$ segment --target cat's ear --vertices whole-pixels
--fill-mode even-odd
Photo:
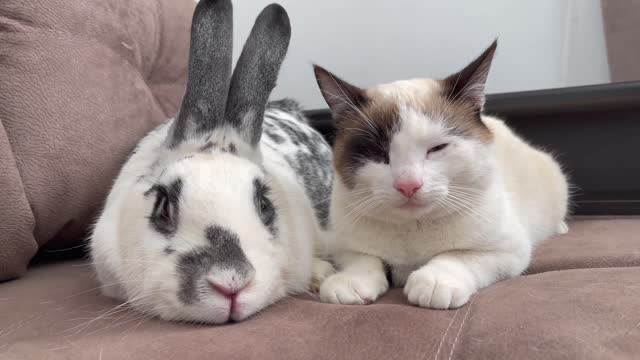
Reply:
[[[460,71],[447,77],[443,81],[443,95],[453,101],[460,101],[468,104],[480,111],[482,110],[485,102],[485,86],[491,65],[497,46],[497,38],[481,55]]]
[[[367,98],[365,90],[351,84],[341,79],[325,69],[319,66],[314,64],[314,73],[322,95],[330,108],[334,116],[350,109],[355,110],[366,102]]]

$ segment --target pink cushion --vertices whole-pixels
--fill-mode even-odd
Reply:
[[[192,0],[109,0],[97,1],[75,0],[3,0],[0,4],[0,187],[2,192],[0,211],[0,281],[21,275],[40,246],[67,247],[82,239],[101,205],[118,170],[135,143],[150,129],[176,113],[185,85],[191,15],[195,4]]]

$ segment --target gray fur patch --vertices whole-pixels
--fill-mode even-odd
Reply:
[[[273,237],[276,237],[278,230],[276,225],[277,213],[269,196],[270,188],[260,180],[256,178],[253,182],[254,186],[254,194],[253,198],[256,211],[262,222],[269,230]]]
[[[180,256],[176,270],[180,277],[180,288],[178,296],[181,302],[188,305],[200,301],[200,295],[207,291],[200,288],[206,286],[204,276],[210,271],[218,269],[232,269],[236,271],[239,276],[246,276],[254,270],[252,265],[249,262],[240,246],[239,239],[237,235],[219,226],[210,226],[204,230],[204,236],[208,241],[208,245],[194,250]]]
[[[302,152],[298,152],[295,157],[285,157],[290,165],[303,180],[306,192],[312,202],[317,220],[324,229],[328,226],[329,218],[330,199],[332,182],[332,175],[331,171],[326,171],[325,168],[331,168],[331,160],[316,153],[309,154]]]
[[[199,151],[202,152],[207,152],[211,151],[214,147],[215,146],[213,142],[209,141],[204,144],[204,145],[200,147]]]
[[[263,130],[263,135],[265,135],[271,140],[275,143],[280,144],[284,143],[286,139],[285,139],[283,135],[278,134],[278,129],[273,123],[269,121],[265,121],[264,123]]]
[[[330,198],[333,179],[332,162],[332,151],[322,136],[306,124],[306,120],[302,114],[289,113],[287,117],[278,116],[278,112],[271,111],[266,114],[264,124],[264,130],[267,138],[277,145],[270,148],[281,154],[295,172],[312,204],[319,224],[324,228],[328,227],[329,219]],[[290,116],[296,119],[292,120]]]
[[[288,98],[267,102],[267,110],[278,110],[284,112],[289,113],[293,115],[298,119],[308,124],[307,118],[303,116],[303,109],[301,105],[296,101],[292,99]]]
[[[177,230],[179,222],[180,212],[179,204],[183,183],[182,179],[177,179],[169,185],[157,184],[154,185],[143,195],[148,196],[154,195],[155,199],[152,211],[148,218],[150,226],[156,231],[168,238],[172,237]]]

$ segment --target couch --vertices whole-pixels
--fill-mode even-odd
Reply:
[[[281,301],[244,322],[217,326],[171,323],[145,317],[101,295],[91,267],[82,254],[83,241],[120,165],[141,135],[175,113],[184,89],[189,23],[194,3],[190,0],[107,0],[96,2],[77,0],[4,0],[0,5],[0,282],[0,359],[455,359],[629,359],[640,358],[640,216],[593,216],[572,218],[568,234],[549,239],[538,248],[526,274],[483,289],[461,309],[445,311],[422,309],[408,305],[399,288],[392,290],[373,305],[345,306],[320,303],[313,295],[292,296]]]
[[[640,218],[610,218],[588,217],[573,220],[568,234],[551,239],[537,249],[535,258],[526,275],[490,286],[476,294],[467,305],[457,310],[443,311],[422,309],[408,305],[399,289],[394,289],[374,304],[366,306],[345,306],[320,303],[310,295],[287,298],[244,322],[218,326],[209,326],[171,323],[143,317],[99,294],[94,276],[87,262],[80,260],[48,263],[33,267],[19,280],[0,284],[0,359],[323,359],[637,359],[640,351]]]

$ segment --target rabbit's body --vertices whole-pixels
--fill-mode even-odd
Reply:
[[[288,270],[281,275],[286,288],[276,291],[280,297],[287,293],[294,293],[306,290],[312,275],[314,251],[322,254],[329,231],[326,223],[332,179],[330,147],[318,133],[310,127],[301,113],[269,106],[265,112],[264,131],[260,144],[265,181],[271,188],[271,198],[276,208],[280,224],[278,230],[283,252],[277,255],[282,267]],[[224,162],[237,160],[229,149],[238,146],[230,139],[205,138],[174,150],[168,150],[164,143],[173,119],[149,133],[139,144],[122,170],[109,196],[102,216],[95,229],[92,239],[92,250],[94,262],[104,294],[124,300],[129,300],[141,297],[146,286],[142,285],[149,278],[141,278],[139,266],[144,266],[150,263],[160,263],[176,251],[166,244],[152,244],[158,247],[152,257],[148,257],[149,252],[141,243],[126,240],[140,236],[139,229],[148,227],[147,211],[141,199],[164,169],[163,162],[169,161],[173,162],[205,155],[208,161]],[[163,270],[170,274],[181,269],[174,269],[174,263],[169,263]],[[168,307],[166,317],[171,319],[174,309]],[[138,302],[146,307],[149,299],[144,297]]]
[[[330,148],[320,135],[311,128],[295,103],[287,100],[265,105],[288,42],[288,20],[283,9],[275,5],[268,6],[258,18],[231,80],[224,70],[230,63],[231,54],[213,56],[215,49],[229,47],[231,6],[228,0],[208,0],[199,2],[194,19],[189,82],[181,110],[176,118],[150,132],[139,144],[119,174],[92,235],[91,254],[104,294],[126,301],[137,310],[166,319],[217,323],[242,320],[286,295],[307,290],[314,270],[321,277],[332,269],[328,264],[314,258],[314,252],[323,248],[329,231],[327,221],[332,177]],[[204,35],[224,37],[217,43],[199,43]]]

